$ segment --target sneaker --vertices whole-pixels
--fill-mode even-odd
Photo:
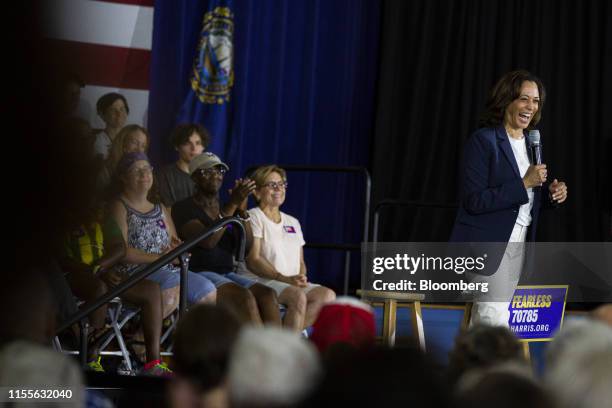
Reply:
[[[87,365],[87,366],[91,371],[104,373],[105,371],[101,364],[101,356],[97,356],[99,357],[95,360],[90,361]]]
[[[142,374],[148,376],[152,376],[168,378],[173,377],[173,373],[168,367],[165,362],[163,362],[160,360],[154,360],[144,365],[142,372]]]

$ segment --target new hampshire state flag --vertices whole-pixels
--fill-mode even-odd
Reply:
[[[208,129],[212,137],[212,142],[209,150],[216,152],[223,157],[230,153],[231,138],[232,92],[234,81],[234,22],[233,5],[231,0],[209,0],[206,8],[201,19],[201,28],[196,48],[193,51],[193,60],[190,76],[190,88],[184,100],[177,117],[177,123],[196,122],[201,124]]]

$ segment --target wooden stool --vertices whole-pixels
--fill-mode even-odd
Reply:
[[[473,303],[469,302],[465,304],[464,309],[464,315],[462,321],[461,328],[465,330],[467,330],[469,327],[470,322],[472,313]]]
[[[357,294],[361,296],[364,301],[372,302],[383,301],[383,343],[391,347],[395,345],[397,303],[412,303],[411,312],[411,317],[413,334],[418,342],[419,347],[424,351],[426,350],[422,316],[421,302],[426,297],[422,294],[410,293],[402,293],[367,290],[357,290]]]

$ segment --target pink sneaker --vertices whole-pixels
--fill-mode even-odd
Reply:
[[[146,363],[141,373],[147,376],[153,376],[166,378],[170,378],[174,376],[173,372],[168,367],[165,362],[159,360],[154,360]]]

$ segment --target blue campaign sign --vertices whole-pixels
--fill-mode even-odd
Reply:
[[[553,334],[561,325],[563,320],[566,300],[568,289],[568,285],[543,285],[541,286],[518,286],[515,291],[508,308],[510,313],[509,322],[509,328],[520,339],[534,341],[543,341],[550,340]]]

